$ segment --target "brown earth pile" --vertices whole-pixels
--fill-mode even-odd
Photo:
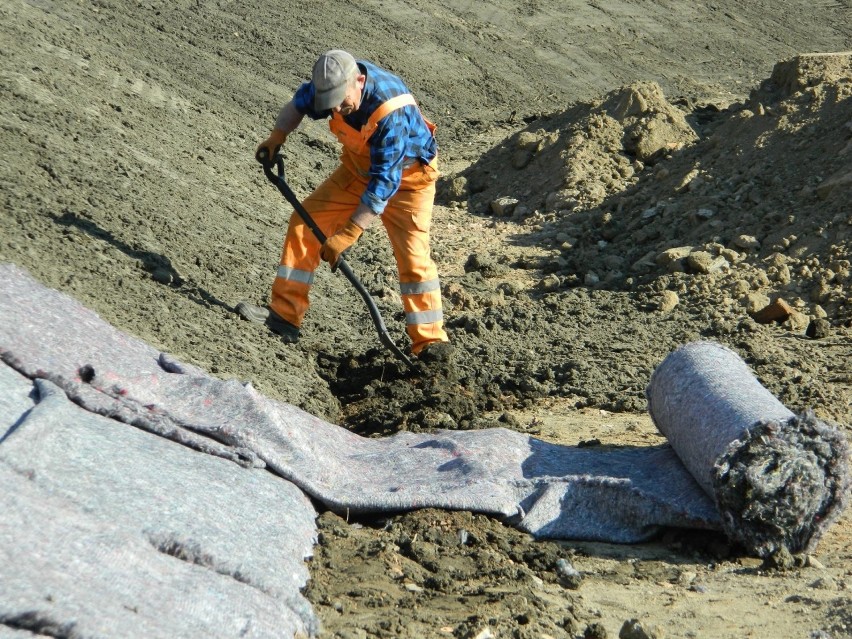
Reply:
[[[600,103],[579,106],[544,127],[517,133],[494,156],[470,169],[470,192],[478,193],[477,202],[505,190],[518,196],[491,199],[492,211],[554,233],[553,242],[561,249],[560,284],[602,284],[623,289],[659,276],[660,271],[704,276],[705,290],[715,289],[724,305],[736,299],[755,313],[767,305],[763,297],[788,297],[796,309],[787,326],[795,332],[812,315],[834,326],[848,325],[850,266],[848,196],[851,181],[849,132],[852,123],[849,55],[811,56],[777,65],[771,77],[743,103],[722,111],[683,103],[683,111],[667,101],[656,83],[637,84],[612,92]],[[662,279],[663,288],[678,288],[694,279]],[[518,171],[513,181],[502,168],[511,163]],[[452,185],[464,193],[464,177],[454,180]],[[488,188],[488,176],[496,177],[500,186]]]

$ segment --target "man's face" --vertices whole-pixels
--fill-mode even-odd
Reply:
[[[360,105],[366,77],[365,75],[358,75],[355,83],[347,88],[346,96],[340,105],[332,108],[332,111],[344,115],[349,115],[358,109]]]

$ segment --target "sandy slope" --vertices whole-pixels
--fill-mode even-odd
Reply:
[[[118,327],[219,376],[251,379],[260,390],[366,434],[441,427],[468,428],[502,424],[560,442],[646,445],[660,442],[644,413],[643,386],[665,353],[691,338],[713,337],[740,351],[764,383],[794,410],[812,406],[822,417],[850,424],[850,186],[850,75],[842,67],[818,85],[747,97],[771,76],[776,63],[802,53],[852,50],[852,8],[848,2],[467,2],[245,2],[198,0],[159,2],[1,0],[0,261],[18,262],[46,284],[73,295]],[[765,637],[851,636],[852,627],[849,515],[827,534],[815,558],[798,558],[781,571],[739,554],[722,539],[674,531],[656,543],[636,547],[536,542],[483,516],[429,511],[352,525],[327,512],[308,591],[330,637],[534,637],[615,636],[628,618],[661,628],[658,636]],[[252,160],[253,149],[320,50],[343,46],[402,74],[439,130],[445,178],[435,218],[435,256],[441,269],[450,331],[459,348],[457,372],[439,381],[408,376],[391,357],[379,351],[363,307],[342,279],[320,272],[302,344],[288,347],[234,317],[231,307],[242,298],[265,300],[289,212]],[[637,82],[656,83],[661,95],[648,114],[681,115],[694,135],[677,128],[664,152],[637,163],[626,134],[650,127],[605,110],[612,93]],[[288,180],[303,195],[334,166],[336,150],[322,123],[309,123],[286,147]],[[381,233],[369,233],[351,258],[403,344],[393,266]],[[656,261],[661,252],[686,245],[730,262],[721,273],[703,273],[687,260]],[[747,311],[780,295],[795,305],[799,315],[776,324],[755,323]],[[576,591],[559,585],[554,564],[559,557],[570,559],[586,578]],[[495,217],[491,202],[503,196],[519,200],[514,213]],[[523,133],[536,141],[526,165],[515,156],[527,148]],[[737,246],[740,236],[755,237],[760,247]]]

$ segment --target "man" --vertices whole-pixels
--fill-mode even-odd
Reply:
[[[342,144],[341,165],[302,204],[328,239],[322,246],[296,212],[291,217],[268,308],[241,302],[236,310],[244,319],[265,324],[286,342],[297,342],[302,322],[309,305],[309,290],[321,258],[334,268],[342,253],[356,242],[364,230],[379,218],[389,237],[397,264],[408,335],[412,341],[412,354],[423,356],[428,349],[435,355],[449,348],[443,321],[440,286],[436,267],[430,255],[429,233],[437,176],[437,149],[433,125],[424,119],[402,79],[368,62],[356,60],[343,50],[332,50],[320,55],[313,68],[311,81],[303,83],[279,113],[270,136],[257,147],[258,156],[264,149],[271,158],[306,116],[316,119],[330,118],[329,127]]]

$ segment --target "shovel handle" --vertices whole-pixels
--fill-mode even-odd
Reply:
[[[299,215],[311,230],[320,244],[324,244],[327,238],[308,213],[286,182],[284,172],[283,156],[277,152],[270,159],[266,148],[260,148],[256,157],[261,164],[268,180],[274,184],[294,208]],[[345,260],[341,257],[338,261],[338,265]],[[277,170],[273,174],[273,167]]]
[[[301,203],[284,178],[284,170],[283,157],[277,150],[270,159],[268,149],[260,148],[255,157],[261,164],[268,180],[275,185],[310,229],[320,244],[324,244],[327,238]],[[390,336],[375,302],[342,256],[338,260],[336,266],[351,283],[367,305],[371,318],[378,333],[381,343],[385,346],[410,367],[414,365],[411,361],[396,345]]]

